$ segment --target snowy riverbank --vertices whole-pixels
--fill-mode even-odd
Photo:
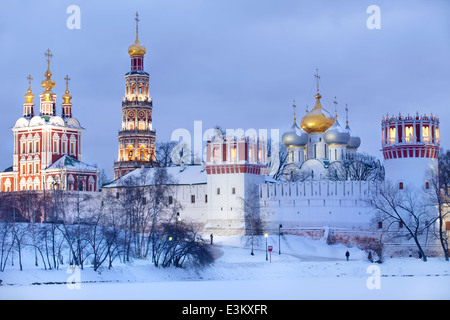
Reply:
[[[191,300],[202,299],[266,299],[270,300],[311,299],[450,299],[450,263],[440,258],[430,258],[427,263],[415,258],[400,258],[388,259],[382,264],[372,264],[366,260],[366,254],[356,248],[349,248],[339,245],[328,246],[322,241],[307,239],[294,236],[284,236],[281,240],[281,255],[278,254],[278,237],[270,237],[267,244],[273,246],[271,261],[266,261],[265,239],[255,246],[254,255],[250,255],[249,243],[238,237],[221,237],[215,236],[214,240],[217,259],[211,266],[201,270],[169,268],[156,268],[147,260],[136,260],[127,264],[118,263],[110,270],[104,268],[96,273],[90,266],[85,266],[84,270],[74,270],[65,266],[57,270],[44,270],[39,267],[34,267],[31,255],[24,258],[24,271],[19,271],[17,266],[8,266],[5,271],[0,273],[0,278],[3,282],[0,288],[0,299],[158,299],[171,300],[186,299]],[[348,248],[351,260],[346,262],[345,253]],[[374,279],[377,275],[372,266],[379,271],[379,277]],[[68,280],[79,282],[67,284]]]

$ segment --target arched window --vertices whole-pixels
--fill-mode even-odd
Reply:
[[[403,182],[399,182],[399,190],[403,190],[404,187]]]

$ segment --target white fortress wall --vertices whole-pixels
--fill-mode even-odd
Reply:
[[[366,202],[371,192],[375,191],[377,187],[375,182],[355,181],[310,181],[303,182],[268,184],[260,185],[260,199],[261,209],[266,217],[269,228],[278,228],[279,223],[285,228],[321,228],[326,227],[365,231],[372,230],[377,227],[373,222],[375,212]]]

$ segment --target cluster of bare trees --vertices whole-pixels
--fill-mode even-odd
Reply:
[[[152,177],[142,174],[125,180],[120,187],[103,191],[100,197],[88,197],[76,192],[69,194],[65,191],[53,190],[51,196],[36,198],[34,204],[40,208],[45,204],[46,214],[44,223],[34,223],[29,215],[17,214],[18,220],[10,213],[6,214],[0,223],[0,268],[2,272],[9,262],[13,263],[15,257],[21,265],[23,248],[28,249],[28,254],[34,251],[36,266],[42,265],[45,269],[59,268],[62,264],[76,265],[82,268],[86,265],[91,265],[95,271],[103,266],[111,269],[114,261],[127,262],[134,258],[146,259],[151,258],[155,266],[167,267],[173,265],[177,267],[184,267],[188,261],[190,265],[203,266],[213,261],[207,244],[201,237],[196,225],[179,216],[180,206],[176,201],[171,187],[172,179],[165,168],[154,168]],[[11,212],[19,212],[17,202]],[[18,194],[9,194],[8,197],[18,197]]]
[[[168,174],[166,168],[154,168],[150,177],[143,173],[137,176],[131,176],[123,182],[123,186],[113,190],[108,196],[108,211],[113,212],[118,211],[125,238],[124,260],[129,261],[131,253],[134,257],[143,258],[150,257],[155,265],[165,267],[172,265],[182,267],[187,260],[197,265],[205,265],[212,261],[211,256],[205,241],[200,237],[199,227],[186,219],[181,219],[179,213],[181,208],[174,195],[172,185],[176,182]]]
[[[334,181],[384,181],[384,168],[379,160],[373,156],[363,153],[357,153],[353,154],[348,154],[346,159],[341,162],[341,161],[332,162],[329,166],[327,172],[327,179]]]
[[[445,152],[441,150],[437,166],[429,170],[425,175],[426,183],[421,187],[416,187],[405,185],[400,188],[399,185],[386,181],[379,188],[368,201],[368,204],[376,210],[378,214],[373,223],[381,224],[383,229],[388,231],[389,237],[412,241],[415,245],[419,254],[423,261],[427,261],[427,257],[423,246],[437,239],[441,246],[446,260],[449,261],[449,253],[447,229],[445,224],[448,220],[447,216],[449,211],[450,200],[449,196],[450,174],[450,151]]]

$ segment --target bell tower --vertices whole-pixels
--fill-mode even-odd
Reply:
[[[125,95],[122,101],[122,126],[118,136],[119,147],[118,154],[118,159],[114,164],[114,178],[116,179],[137,168],[158,166],[155,155],[155,146],[156,134],[152,126],[152,110],[153,106],[149,91],[149,84],[150,76],[144,69],[144,57],[146,53],[146,48],[140,44],[139,37],[139,16],[136,12],[136,38],[134,43],[128,47],[128,51],[131,63],[131,70],[125,74]]]

